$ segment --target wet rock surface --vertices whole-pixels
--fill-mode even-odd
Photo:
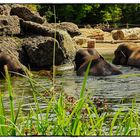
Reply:
[[[32,11],[28,8],[22,5],[18,4],[2,4],[0,7],[0,43],[1,41],[0,50],[1,52],[8,56],[8,60],[12,60],[13,65],[17,66],[22,65],[28,66],[34,70],[49,69],[52,67],[53,63],[53,55],[54,45],[55,47],[55,65],[60,65],[68,62],[72,62],[74,58],[76,50],[77,50],[78,46],[74,40],[71,38],[73,37],[81,34],[77,25],[73,23],[69,22],[55,23],[49,23],[42,17],[36,12],[36,13]],[[20,64],[15,64],[18,63]]]
[[[11,35],[16,35],[20,34],[20,25],[19,18],[16,16],[7,16],[4,15],[0,16],[0,33],[1,37],[3,35],[8,35],[13,36]]]
[[[63,23],[52,24],[53,27],[57,26],[56,27],[56,28],[61,29],[67,31],[70,35],[72,37],[79,35],[81,35],[81,33],[77,25],[71,22],[61,22]]]
[[[22,48],[24,52],[24,56],[26,56],[24,60],[24,63],[25,61],[28,66],[28,63],[31,67],[31,68],[39,70],[40,69],[46,69],[50,68],[53,64],[53,59],[54,43],[55,45],[55,53],[58,55],[55,55],[55,64],[58,65],[62,64],[64,60],[64,54],[62,49],[59,45],[58,41],[55,39],[50,37],[38,36],[34,36],[32,37],[31,37],[24,39],[23,43]]]
[[[0,5],[0,15],[4,15],[9,16],[10,14],[11,7],[8,5]]]
[[[43,24],[45,20],[37,14],[33,13],[31,10],[26,7],[21,7],[15,6],[17,7],[12,7],[10,14],[12,15],[16,15],[20,18],[21,18],[26,21],[31,21],[42,24],[42,22]]]
[[[9,71],[14,72],[24,73],[23,72],[22,68],[25,67],[20,63],[19,58],[19,51],[20,41],[16,41],[14,38],[6,37],[8,38],[2,37],[0,37],[0,77],[2,77],[4,72],[4,66],[7,65]]]

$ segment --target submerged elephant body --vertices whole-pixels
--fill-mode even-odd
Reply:
[[[87,48],[85,49],[81,49],[78,51],[77,52],[75,58],[75,68],[77,75],[82,76],[84,76],[84,74],[86,71],[88,65],[91,60],[90,70],[89,71],[89,75],[98,76],[105,76],[112,75],[121,74],[121,70],[120,72],[116,67],[111,64],[110,64],[106,61],[104,59],[94,48]]]
[[[126,44],[120,44],[117,49],[116,49],[114,54],[115,56],[112,62],[113,64],[120,65],[128,66],[139,67],[140,69],[140,47],[133,43],[127,44],[129,43],[124,43]]]
[[[7,54],[3,52],[0,52],[0,77],[4,77],[3,76],[5,72],[4,67],[6,65],[8,69],[8,71],[13,72],[23,73],[23,70],[22,69],[16,61],[16,60]]]

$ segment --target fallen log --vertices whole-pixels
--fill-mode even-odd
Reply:
[[[111,32],[112,36],[113,39],[116,40],[136,40],[140,39],[140,28],[129,28],[131,29],[126,29],[114,30]]]
[[[104,40],[104,32],[100,29],[89,28],[91,29],[84,28],[80,28],[82,29],[79,29],[82,34],[83,35],[88,38],[93,39],[100,40]]]
[[[111,44],[120,43],[126,42],[135,43],[140,43],[140,40],[96,40],[96,43],[113,43]]]

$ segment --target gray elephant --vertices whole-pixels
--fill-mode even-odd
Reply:
[[[89,75],[98,76],[102,76],[115,75],[123,73],[117,68],[113,65],[107,62],[94,48],[82,48],[84,49],[80,49],[76,52],[75,59],[75,70],[77,74],[77,75],[82,76],[84,76],[84,74],[86,71],[88,65],[91,60],[90,70],[89,71]]]
[[[123,43],[122,45],[121,43],[115,51],[114,54],[115,56],[112,62],[114,64],[118,65],[131,66],[136,67],[140,67],[140,48],[137,44],[133,43]]]
[[[7,65],[8,71],[13,72],[24,73],[21,67],[17,62],[15,58],[12,57],[6,53],[2,52],[0,52],[0,77],[3,77],[5,74],[4,66]]]

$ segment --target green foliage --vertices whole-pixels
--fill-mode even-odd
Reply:
[[[127,23],[137,23],[137,25],[140,21],[139,15],[140,13],[140,4],[123,4],[125,5],[120,5],[122,12],[122,16],[121,21]]]
[[[101,10],[102,15],[103,14],[102,18],[103,16],[103,21],[116,23],[117,22],[121,19],[122,11],[121,13],[121,9],[118,5],[114,4],[116,5],[111,4],[109,5],[105,5],[105,9]]]
[[[75,9],[74,11],[76,5],[57,5],[55,6],[56,8],[56,16],[57,22],[62,21],[60,22],[65,21],[70,21],[74,22],[75,18],[79,12],[75,13]],[[39,11],[41,15],[45,15],[48,20],[48,21],[53,22],[53,15],[54,17],[53,12],[53,5],[40,5],[39,10]],[[78,19],[77,17],[76,21],[79,21],[79,19],[81,16],[80,14]]]
[[[105,23],[107,22],[111,24],[126,23],[131,23],[135,24],[140,22],[139,13],[140,15],[140,4],[58,4],[60,5],[55,5],[56,9],[56,16],[57,22],[61,22],[66,21],[73,22],[77,24],[92,24]],[[40,4],[37,6],[38,11],[42,16],[46,16],[48,22],[54,22],[53,13],[53,5],[47,4]]]
[[[25,6],[31,10],[31,11],[36,12],[37,12],[37,5],[35,4],[22,4]]]
[[[98,4],[93,5],[95,6],[88,4],[72,4],[70,5],[55,5],[56,9],[56,16],[57,22],[69,21],[72,22],[79,24],[83,21],[81,20],[84,19],[87,15],[93,8],[94,7],[98,7]],[[53,12],[53,5],[45,5],[43,4],[38,6],[38,10],[41,15],[45,15],[48,21],[53,22],[54,22],[53,15],[54,17]],[[78,7],[78,11],[77,9]]]
[[[53,5],[49,5],[41,4],[37,6],[38,12],[39,12],[41,16],[45,16],[47,20],[47,21],[51,22],[51,20],[54,22],[53,18],[54,20],[53,16],[54,18],[53,9]]]

